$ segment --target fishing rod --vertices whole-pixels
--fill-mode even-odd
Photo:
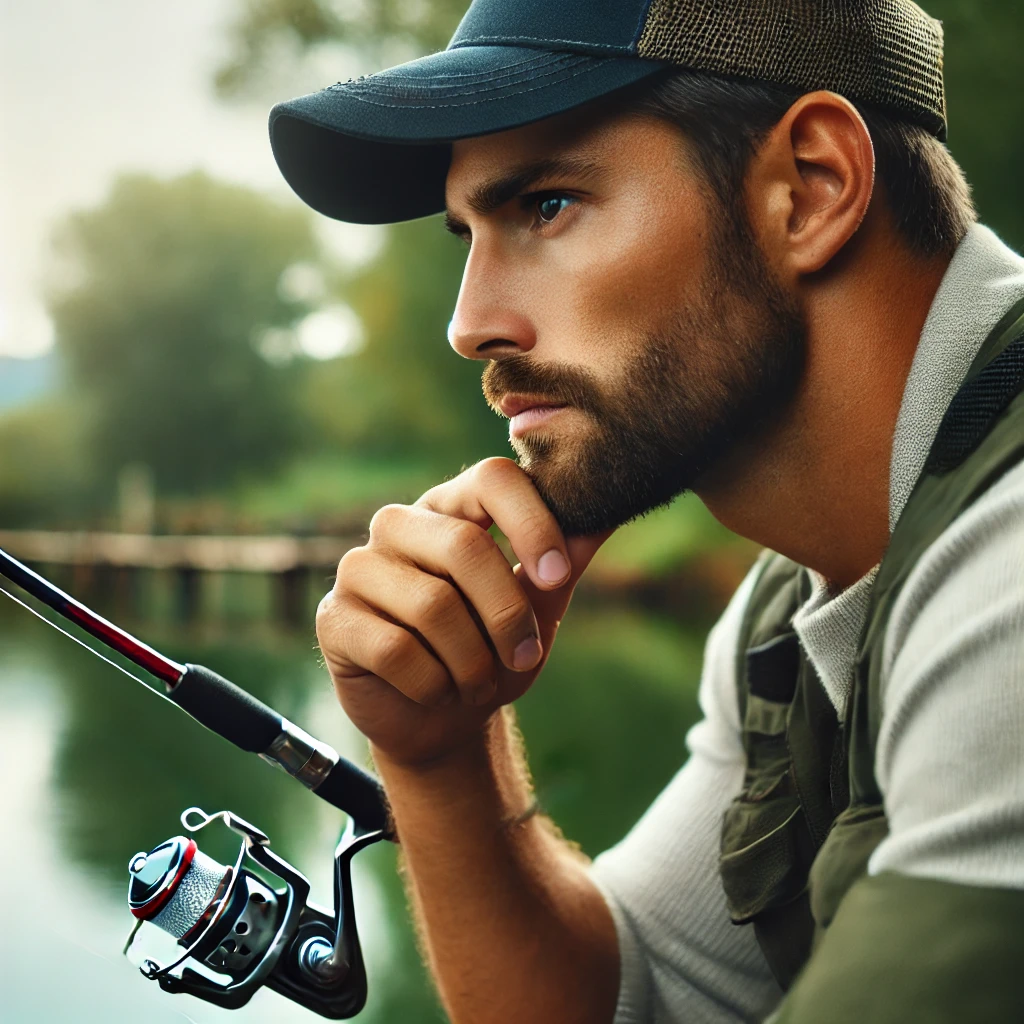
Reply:
[[[242,838],[233,866],[222,865],[199,850],[195,839],[177,836],[130,859],[129,908],[137,923],[124,949],[127,955],[142,925],[149,922],[175,938],[185,951],[169,965],[145,957],[140,972],[168,992],[185,992],[226,1008],[240,1008],[264,985],[332,1020],[353,1017],[365,1004],[367,984],[357,929],[351,881],[351,861],[357,852],[391,835],[386,801],[380,781],[241,688],[205,666],[175,662],[84,605],[0,548],[0,574],[57,614],[160,681],[165,692],[156,691],[211,731],[284,771],[350,818],[334,855],[334,914],[308,901],[310,884],[300,872],[270,850],[270,840],[261,830],[227,810],[210,815],[193,806],[180,815],[182,826],[191,834],[217,821]],[[1,587],[3,594],[149,689],[147,684]],[[279,879],[284,885],[275,889],[266,875]]]

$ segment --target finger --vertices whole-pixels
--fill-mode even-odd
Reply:
[[[614,531],[608,531],[598,535],[568,538],[567,547],[572,569],[570,577],[566,584],[554,591],[536,589],[520,568],[516,566],[516,572],[541,626],[541,640],[545,650],[549,647],[555,631],[565,612],[576,585],[600,548]]]
[[[418,503],[441,514],[467,520],[486,529],[493,523],[504,533],[532,583],[541,590],[549,590],[563,585],[571,573],[565,540],[552,513],[543,501],[529,477],[511,459],[491,458],[482,461],[452,481],[428,491]]]
[[[370,525],[370,548],[378,547],[394,553],[432,575],[451,579],[478,617],[502,664],[514,671],[526,671],[536,666],[541,656],[537,621],[527,597],[504,555],[486,529],[464,519],[443,515],[425,508],[390,506],[377,513]]]
[[[495,654],[467,607],[465,599],[451,582],[423,570],[409,562],[375,550],[363,548],[354,550],[339,570],[345,593],[419,634],[445,667],[467,704],[478,705],[486,703],[494,695],[497,666]]]
[[[411,632],[386,620],[365,605],[350,599],[341,600],[330,594],[318,608],[316,625],[318,642],[336,687],[343,687],[345,679],[369,673],[382,679],[414,702],[428,706],[441,706],[451,702],[457,692],[447,670]]]

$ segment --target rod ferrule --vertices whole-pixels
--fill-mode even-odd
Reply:
[[[282,730],[266,750],[259,754],[261,758],[281,769],[312,790],[317,788],[327,777],[340,759],[339,754],[327,744],[317,739],[286,719],[282,719]]]

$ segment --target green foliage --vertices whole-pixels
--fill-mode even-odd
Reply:
[[[318,368],[310,383],[309,407],[338,441],[365,454],[392,457],[418,454],[443,472],[457,472],[462,466],[488,454],[508,454],[506,425],[483,403],[480,387],[481,364],[465,361],[454,354],[446,340],[447,325],[455,305],[466,250],[445,232],[436,217],[392,227],[379,259],[345,287],[345,297],[362,319],[368,343],[359,355]]]
[[[293,461],[276,477],[254,481],[238,488],[234,504],[235,514],[244,522],[258,523],[260,529],[326,532],[345,532],[352,529],[353,521],[367,523],[375,510],[390,502],[411,502],[437,482],[436,470],[414,458],[397,456],[392,458],[368,457],[342,450],[324,452]]]
[[[384,55],[407,50],[415,54],[444,48],[468,5],[467,0],[368,0],[362,3],[351,0],[244,0],[230,32],[231,55],[215,74],[215,86],[221,95],[234,96],[252,89],[274,63],[281,43],[301,51],[328,44],[341,44],[369,57],[377,57],[381,66],[387,62]]]
[[[1020,45],[1024,35],[1024,5],[1006,0],[923,0],[922,6],[933,16],[943,21],[946,37],[946,72],[951,150],[963,167],[973,187],[981,219],[1019,250],[1024,248],[1024,208],[1019,199],[1021,173],[1024,166],[1024,93],[1019,84]]]
[[[277,282],[288,265],[317,257],[309,217],[297,207],[278,205],[249,190],[216,182],[197,172],[168,182],[138,175],[118,179],[102,206],[70,216],[59,233],[58,246],[73,284],[53,293],[49,300],[60,351],[76,392],[91,408],[89,440],[101,481],[109,481],[126,462],[145,462],[152,467],[159,491],[198,491],[251,471],[273,467],[293,452],[299,437],[299,417],[294,399],[295,369],[270,366],[254,347],[262,330],[289,326],[307,309],[280,296]]]
[[[82,506],[71,497],[87,492],[91,479],[91,458],[81,439],[81,409],[74,403],[65,399],[48,401],[9,413],[0,420],[0,517],[7,527],[18,523],[67,522],[83,512]]]

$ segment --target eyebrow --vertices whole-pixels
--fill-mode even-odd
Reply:
[[[478,214],[485,215],[493,212],[514,198],[534,188],[544,180],[558,177],[591,178],[600,172],[599,165],[592,161],[576,158],[548,158],[519,167],[478,185],[471,191],[466,201],[468,207]],[[445,213],[445,229],[461,238],[471,234],[468,225],[450,212]]]

